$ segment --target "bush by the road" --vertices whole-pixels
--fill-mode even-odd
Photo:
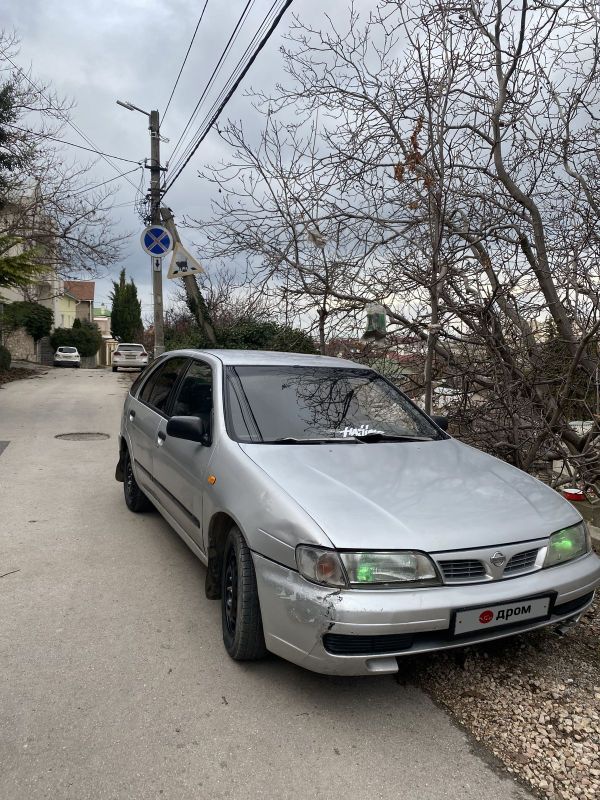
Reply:
[[[53,320],[53,314],[50,309],[38,303],[26,301],[17,301],[6,305],[0,320],[0,324],[5,330],[10,331],[23,327],[33,339],[37,341],[50,333]]]
[[[52,334],[50,338],[51,347],[55,350],[61,346],[75,346],[82,357],[93,356],[99,351],[102,342],[102,335],[97,325],[86,321],[81,322],[78,319],[72,328],[57,328]]]
[[[0,345],[0,371],[4,371],[10,369],[11,359],[11,354],[8,349]]]

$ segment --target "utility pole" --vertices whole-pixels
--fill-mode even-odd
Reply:
[[[203,297],[200,291],[195,275],[191,274],[182,278],[188,302],[188,306],[211,345],[216,345],[216,335]],[[172,236],[175,243],[181,243],[172,212],[170,208],[164,207],[161,210],[162,222]]]
[[[151,143],[150,180],[150,220],[152,224],[161,224],[160,201],[161,197],[160,190],[160,143],[159,114],[158,110],[152,110],[149,115],[149,127]],[[151,255],[154,321],[154,359],[165,351],[164,341],[163,289],[162,284],[162,259]]]
[[[146,111],[136,106],[129,101],[116,100],[118,105],[132,111],[136,111],[148,117],[151,144],[150,173],[150,222],[154,225],[161,225],[160,202],[161,198],[160,179],[161,168],[160,161],[160,127],[158,110]],[[150,255],[153,293],[154,327],[154,358],[164,352],[164,326],[162,280],[162,258]]]

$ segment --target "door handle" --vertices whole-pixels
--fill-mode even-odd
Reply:
[[[162,431],[158,431],[157,436],[157,442],[158,446],[162,446],[163,445],[165,440],[166,440],[166,433]]]
[[[135,418],[136,414],[134,410],[130,410],[129,415],[129,420],[131,421]]]

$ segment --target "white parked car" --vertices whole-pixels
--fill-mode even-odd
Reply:
[[[59,346],[54,355],[54,360],[53,362],[55,367],[64,366],[71,366],[79,369],[81,362],[81,357],[76,347],[70,346]]]
[[[142,344],[132,343],[120,343],[113,354],[112,363],[112,371],[116,372],[119,367],[143,369],[148,366],[149,361],[149,357],[147,352]]]

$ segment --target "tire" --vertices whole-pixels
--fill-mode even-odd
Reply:
[[[112,372],[117,372],[117,368],[116,366],[112,366]]]
[[[233,527],[229,532],[225,545],[221,579],[221,598],[223,639],[226,651],[232,659],[240,661],[258,660],[264,657],[266,652],[255,572],[251,553],[238,527]]]
[[[134,474],[129,452],[127,450],[124,460],[124,496],[126,504],[129,510],[135,513],[139,513],[151,509],[152,505],[137,483]]]

